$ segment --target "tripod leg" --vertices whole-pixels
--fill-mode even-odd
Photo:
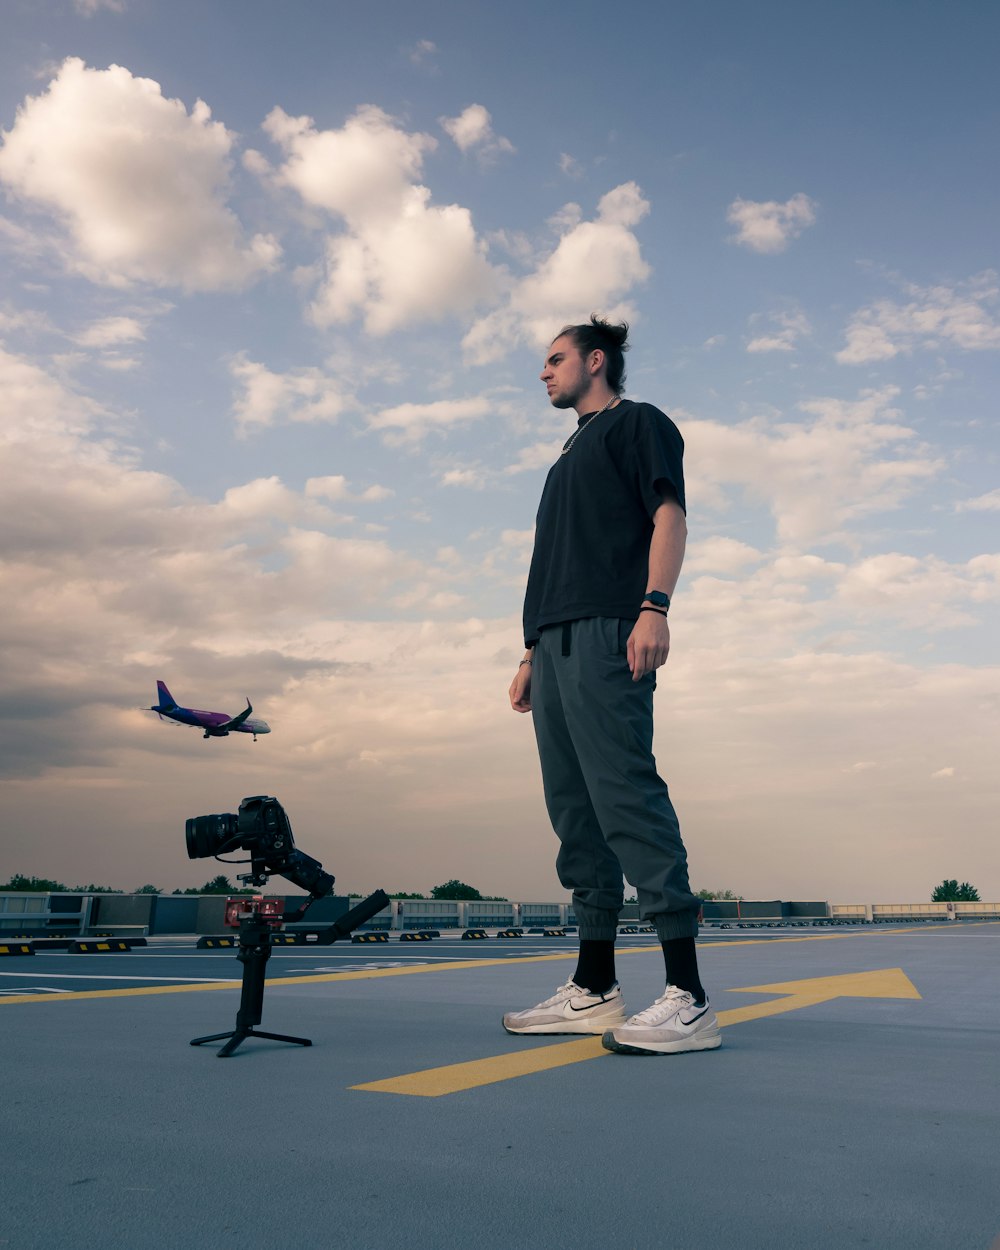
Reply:
[[[239,1029],[227,1034],[218,1036],[230,1038],[226,1043],[217,1053],[217,1057],[223,1058],[232,1056],[243,1042],[249,1038],[258,1038],[274,1040],[304,1046],[312,1046],[311,1040],[250,1029]],[[204,1040],[219,1040],[217,1039],[203,1039]]]
[[[281,1041],[302,1046],[312,1046],[311,1040],[288,1035],[284,1035],[256,1030],[252,1030],[250,1035],[255,1037]]]
[[[230,1057],[248,1036],[253,1036],[252,1031],[238,1030],[229,1035],[229,1040],[217,1053],[218,1058]]]
[[[189,1045],[195,1046],[231,1037],[235,1031],[231,1030],[225,1032],[193,1039]]]

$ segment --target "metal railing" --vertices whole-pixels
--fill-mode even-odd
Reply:
[[[32,937],[55,936],[80,937],[86,935],[89,927],[94,896],[89,894],[8,892],[0,892],[0,936],[19,936]]]

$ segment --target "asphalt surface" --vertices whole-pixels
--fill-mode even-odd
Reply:
[[[543,999],[573,972],[575,940],[551,938],[275,948],[269,963],[261,1029],[311,1038],[309,1049],[252,1037],[222,1063],[211,1046],[190,1047],[191,1038],[232,1028],[240,997],[240,967],[231,951],[195,951],[192,939],[162,939],[126,954],[72,955],[55,952],[0,960],[0,1051],[5,1065],[0,1180],[0,1246],[46,1250],[58,1243],[114,1250],[315,1247],[499,1250],[523,1245],[643,1250],[673,1246],[938,1248],[1000,1248],[1000,923],[971,923],[853,930],[716,930],[699,939],[702,975],[724,1027],[720,1051],[657,1058],[606,1054],[593,1039],[509,1037],[499,1026],[501,1013]],[[654,937],[620,936],[618,970],[631,1010],[645,1007],[662,990],[662,959]]]

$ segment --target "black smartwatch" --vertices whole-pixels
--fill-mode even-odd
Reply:
[[[648,602],[658,608],[665,612],[669,610],[670,604],[670,597],[664,592],[656,590],[651,590],[644,595],[643,602]]]

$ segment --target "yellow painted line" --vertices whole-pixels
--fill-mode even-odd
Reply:
[[[598,1036],[588,1036],[581,1039],[421,1071],[353,1086],[354,1090],[400,1094],[421,1097],[438,1097],[607,1055]],[[894,968],[743,988],[733,992],[776,993],[783,997],[717,1013],[722,1027],[796,1010],[842,997],[891,998],[920,999],[920,995],[901,968]]]
[[[357,970],[334,973],[272,978],[264,983],[269,986],[317,984],[486,968],[577,959],[574,951],[559,954],[459,961],[433,964],[415,964],[398,968]],[[0,1005],[59,1001],[113,998],[240,988],[240,981],[230,979],[224,981],[180,985],[139,987],[75,992],[70,995],[36,994],[0,996]],[[839,934],[777,939],[769,940],[789,942],[822,941],[858,936],[851,934]],[[633,948],[619,948],[616,955],[662,953],[658,945]],[[723,944],[727,947],[764,944],[769,939],[746,939]]]
[[[434,964],[418,964],[396,968],[358,970],[335,973],[273,978],[266,980],[265,985],[272,986],[314,984],[373,979],[417,974],[454,971],[559,960],[576,959],[575,952],[553,955],[464,961]],[[242,982],[235,980],[185,985],[144,987],[76,992],[70,996],[75,1000],[126,997],[223,989],[239,989]],[[45,1002],[54,1000],[67,1001],[63,996],[45,994],[0,996],[0,1004]],[[642,953],[654,950],[660,955],[659,946],[620,950],[619,954]]]
[[[603,1050],[600,1037],[589,1035],[581,1038],[522,1051],[420,1071],[398,1077],[352,1086],[356,1090],[402,1094],[424,1097],[437,1097],[599,1057],[608,1053]]]
[[[128,997],[194,991],[240,988],[242,982],[235,980],[223,982],[211,982],[186,985],[154,986],[112,990],[82,991],[76,992],[69,990],[57,993],[31,994],[0,996],[0,1005],[13,1004],[43,1003],[49,1001],[63,1002],[90,999]]]
[[[557,954],[460,961],[436,964],[416,964],[401,968],[361,970],[268,979],[266,985],[272,986],[327,983],[440,972],[446,972],[576,959],[575,951]],[[218,982],[73,992],[62,994],[33,994],[0,996],[0,1005],[73,1001],[240,988],[240,981],[227,980]],[[813,934],[775,938],[743,938],[732,940],[698,943],[698,951],[728,950],[744,946],[837,941],[885,936],[889,933],[956,932],[940,923],[901,930],[868,930],[858,933]],[[661,953],[658,944],[632,948],[618,948],[616,955]],[[1000,924],[1000,920],[966,923],[965,928]]]

